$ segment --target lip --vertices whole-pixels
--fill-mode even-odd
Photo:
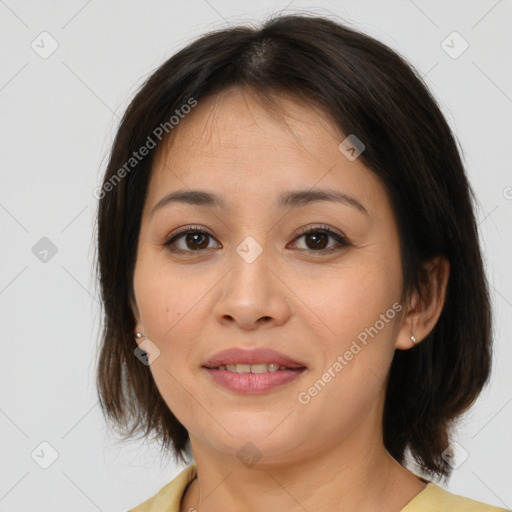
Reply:
[[[290,369],[264,373],[237,373],[224,370],[205,368],[215,383],[231,391],[239,393],[252,395],[266,393],[284,385],[298,378],[307,369]]]
[[[280,387],[294,380],[307,370],[306,365],[272,349],[265,349],[261,348],[250,350],[232,348],[218,353],[205,362],[203,366],[215,383],[231,391],[238,393],[254,395],[268,392]],[[276,363],[287,368],[286,369],[263,373],[238,373],[218,369],[219,365],[234,364],[246,364]]]
[[[281,366],[285,366],[289,369],[298,370],[296,369],[306,368],[305,364],[299,361],[293,360],[289,357],[272,349],[260,348],[249,350],[236,348],[232,348],[219,352],[205,362],[202,366],[208,369],[215,369],[222,365],[231,364],[251,364],[276,363]]]

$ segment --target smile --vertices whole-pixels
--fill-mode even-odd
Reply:
[[[233,364],[221,365],[215,369],[238,373],[256,373],[258,374],[270,372],[275,372],[279,370],[290,370],[286,366],[280,365],[277,363],[272,363],[248,364],[239,363]]]

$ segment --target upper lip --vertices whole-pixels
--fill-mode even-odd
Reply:
[[[293,369],[303,368],[306,366],[299,361],[294,360],[283,354],[272,349],[260,348],[250,350],[235,348],[231,348],[222,351],[216,354],[205,362],[203,366],[210,369],[229,364],[251,364],[274,363]]]

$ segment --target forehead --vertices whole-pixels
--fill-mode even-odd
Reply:
[[[311,188],[317,185],[340,188],[361,195],[371,201],[373,195],[383,192],[376,176],[364,166],[360,160],[350,161],[339,151],[339,146],[346,136],[327,114],[312,102],[308,103],[286,95],[273,96],[276,105],[269,105],[257,94],[250,90],[230,89],[200,101],[190,113],[181,120],[155,158],[148,193],[148,207],[170,190],[189,188],[210,188],[241,196],[270,193],[276,195],[281,190],[293,188]]]
[[[193,112],[180,123],[179,130],[191,143],[193,138],[197,143],[210,144],[221,141],[241,129],[249,133],[259,132],[263,128],[269,131],[269,138],[286,139],[293,135],[292,130],[298,135],[322,131],[323,135],[328,134],[335,139],[339,138],[342,134],[333,121],[328,119],[328,114],[320,108],[311,100],[300,99],[284,93],[269,95],[265,97],[260,93],[251,89],[230,88],[215,95],[201,100]]]
[[[302,149],[306,154],[312,152],[311,158],[320,158],[322,162],[327,161],[328,154],[325,150],[328,144],[336,149],[343,135],[341,131],[313,102],[306,104],[288,95],[271,96],[273,104],[270,104],[255,91],[248,89],[231,88],[215,95],[201,100],[191,113],[184,117],[173,131],[170,138],[159,153],[155,168],[161,168],[162,160],[167,160],[170,152],[174,161],[186,156],[190,159],[206,156],[214,158],[228,158],[232,154],[238,154],[242,160],[244,154],[253,154],[258,151],[260,159],[278,148],[290,154]],[[258,150],[268,150],[263,153]]]

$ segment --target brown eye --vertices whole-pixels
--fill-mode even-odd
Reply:
[[[320,228],[311,228],[302,232],[296,239],[297,240],[303,238],[305,247],[299,248],[311,253],[316,253],[321,254],[335,251],[341,248],[349,245],[349,243],[344,236],[327,227],[322,227]],[[329,238],[336,242],[329,247]]]
[[[329,236],[324,233],[314,232],[305,235],[306,245],[310,248],[316,250],[324,250],[327,245],[329,240]],[[308,243],[310,241],[311,245]]]
[[[185,245],[192,250],[204,249],[208,247],[208,235],[201,233],[190,233],[185,235]]]
[[[335,251],[350,244],[345,237],[339,233],[327,227],[311,228],[302,232],[295,240],[304,239],[305,247],[298,248],[310,253],[319,255]],[[213,241],[216,242],[212,235],[202,229],[189,227],[174,235],[164,244],[173,252],[185,254],[189,255],[194,252],[202,252],[212,248],[221,248],[220,244],[212,246],[209,244]],[[333,240],[334,244],[329,245],[329,240]]]
[[[181,253],[201,252],[212,247],[210,247],[210,242],[215,239],[210,234],[203,230],[195,228],[190,228],[181,232],[172,236],[164,245],[168,247],[171,251]]]

